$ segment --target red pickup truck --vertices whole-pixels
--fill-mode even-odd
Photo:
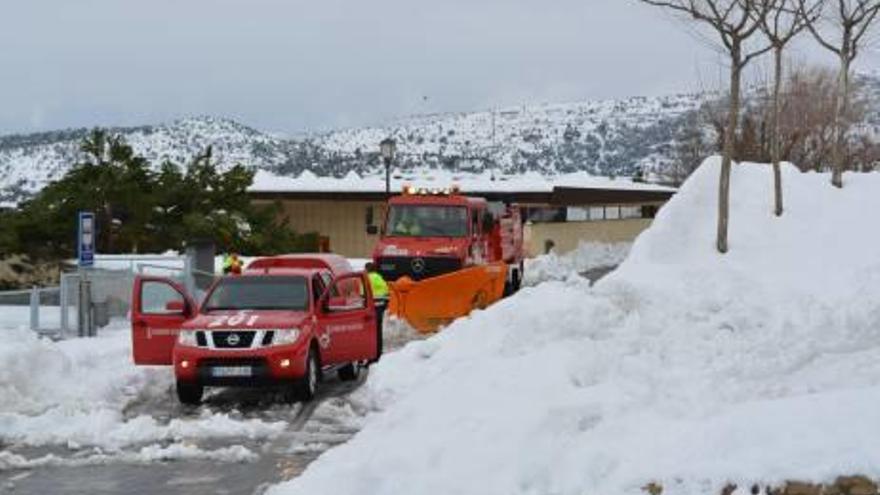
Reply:
[[[335,371],[342,380],[356,380],[363,367],[379,358],[378,335],[373,298],[366,274],[354,272],[346,259],[336,255],[288,255],[254,260],[241,275],[225,276],[214,282],[199,305],[174,279],[141,275],[134,282],[131,316],[134,362],[139,365],[173,365],[179,401],[188,404],[200,404],[206,386],[240,386],[279,385],[285,388],[285,397],[294,400],[311,400],[322,375]]]

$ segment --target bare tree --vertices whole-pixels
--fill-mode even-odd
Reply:
[[[729,198],[731,166],[734,149],[735,135],[738,125],[741,94],[742,71],[752,60],[772,49],[770,45],[754,48],[747,47],[747,42],[761,27],[768,15],[776,9],[782,0],[638,0],[644,3],[669,9],[692,18],[696,22],[711,28],[720,39],[723,48],[729,57],[730,67],[730,91],[728,121],[725,131],[723,157],[719,185],[718,222],[716,245],[719,252],[724,253],[728,251]]]
[[[850,94],[850,67],[866,41],[866,34],[880,12],[880,0],[837,0],[837,5],[829,15],[823,17],[827,26],[826,33],[818,26],[819,22],[808,22],[807,27],[819,44],[836,55],[839,60],[839,67],[836,98],[834,108],[835,123],[834,128],[832,184],[836,187],[843,187],[842,173],[846,167],[846,152],[844,148],[847,132],[845,117],[848,111]],[[799,0],[801,12],[806,12],[809,7],[808,0]],[[836,43],[830,41],[832,36],[838,37]]]
[[[780,95],[783,76],[783,53],[786,46],[813,21],[818,17],[817,13],[821,10],[822,0],[815,1],[810,5],[805,4],[806,0],[781,0],[772,15],[765,16],[761,23],[761,30],[771,45],[774,55],[774,70],[772,118],[771,119],[772,131],[770,135],[771,158],[774,175],[774,212],[776,216],[781,216],[783,212],[783,197],[780,164],[782,152],[781,145],[782,135],[780,118],[782,101]]]
[[[777,136],[781,161],[790,161],[805,171],[831,171],[834,118],[833,110],[836,98],[836,69],[794,64],[786,68],[780,95],[779,135]],[[774,104],[770,88],[761,88],[760,92],[744,98],[734,146],[733,161],[772,162],[770,136],[773,125]],[[853,82],[848,110],[843,116],[847,127],[860,129],[858,133],[850,133],[847,142],[847,162],[853,170],[870,170],[880,157],[876,152],[879,146],[872,146],[872,136],[880,135],[868,121],[871,96],[870,85]],[[700,125],[711,127],[715,140],[713,149],[722,150],[728,115],[726,98],[705,102],[699,110]]]

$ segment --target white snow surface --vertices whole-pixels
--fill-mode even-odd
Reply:
[[[525,260],[525,267],[523,285],[533,286],[548,281],[554,280],[561,281],[573,276],[576,277],[585,272],[600,268],[610,268],[618,265],[627,257],[633,243],[626,242],[614,243],[588,242],[582,241],[574,251],[560,255],[553,251],[548,254]]]
[[[534,171],[513,175],[496,174],[490,171],[479,173],[455,173],[448,170],[434,169],[421,169],[409,172],[394,171],[391,178],[391,191],[401,191],[405,185],[429,189],[443,189],[457,185],[463,193],[509,192],[552,192],[555,187],[624,190],[675,191],[671,187],[641,182],[635,182],[630,178],[609,178],[597,176],[584,172],[550,175],[543,175]],[[265,170],[258,170],[248,191],[253,192],[385,192],[385,174],[361,176],[352,171],[342,178],[319,176],[307,170],[296,177],[280,176]]]
[[[880,477],[880,391],[880,262],[875,214],[880,210],[880,175],[845,175],[846,188],[834,189],[825,174],[800,174],[791,166],[784,167],[785,216],[772,216],[772,178],[767,165],[739,164],[733,169],[730,253],[722,256],[713,249],[719,158],[705,162],[638,239],[621,268],[592,287],[577,278],[530,287],[488,309],[458,321],[432,339],[413,343],[383,358],[356,397],[370,411],[363,428],[350,442],[325,453],[298,478],[272,488],[269,494],[524,494],[643,493],[641,487],[652,481],[664,484],[664,494],[717,493],[724,484],[778,483],[784,480],[824,481],[845,473]]]
[[[143,402],[167,403],[170,407],[176,402],[171,385],[173,377],[168,368],[136,367],[131,360],[130,332],[124,324],[102,329],[100,337],[53,342],[39,338],[29,330],[0,326],[0,333],[4,337],[0,347],[0,443],[33,446],[60,446],[74,449],[97,447],[111,451],[154,443],[217,439],[247,438],[251,439],[270,438],[283,431],[287,426],[284,421],[269,422],[256,419],[241,419],[204,409],[200,415],[162,421],[145,414],[126,414],[127,407]],[[190,451],[183,449],[175,454],[183,455]],[[194,453],[196,457],[214,454]]]

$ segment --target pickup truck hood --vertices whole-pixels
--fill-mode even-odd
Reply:
[[[232,311],[215,311],[205,314],[199,314],[185,323],[181,328],[189,330],[201,330],[205,329],[212,330],[239,329],[248,330],[288,328],[301,326],[309,317],[309,313],[304,311],[262,310]]]

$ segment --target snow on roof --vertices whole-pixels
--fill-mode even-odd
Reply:
[[[456,185],[464,192],[496,192],[500,193],[527,192],[551,192],[557,187],[577,188],[675,192],[674,188],[653,184],[635,182],[630,178],[618,178],[614,179],[594,176],[583,172],[546,176],[533,171],[517,175],[500,175],[494,176],[487,171],[481,174],[465,173],[454,173],[444,170],[422,170],[411,172],[402,172],[396,169],[392,174],[391,191],[401,191],[404,185],[411,185],[416,187],[441,188]],[[362,177],[352,171],[342,178],[319,176],[308,170],[302,172],[298,177],[280,176],[260,169],[256,174],[249,192],[356,192],[354,193],[385,192],[385,177],[381,175],[370,175]]]

